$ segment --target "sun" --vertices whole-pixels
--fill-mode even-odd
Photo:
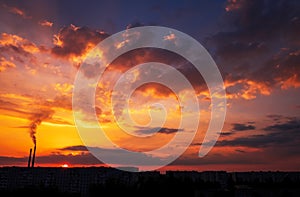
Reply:
[[[62,165],[61,166],[61,167],[66,168],[70,167],[69,166],[68,164],[64,164]]]

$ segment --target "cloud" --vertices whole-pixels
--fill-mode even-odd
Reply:
[[[73,146],[68,146],[60,149],[58,150],[66,151],[64,150],[71,151],[88,151],[87,147],[83,145],[77,145]]]
[[[0,60],[0,72],[2,72],[6,70],[8,68],[14,68],[16,67],[15,63],[12,62],[7,60],[5,57],[1,57]]]
[[[265,117],[272,119],[270,120],[272,120],[276,122],[281,120],[285,118],[283,115],[275,114],[270,114]]]
[[[220,132],[220,135],[223,136],[229,136],[233,135],[233,132]]]
[[[161,127],[157,127],[153,128],[141,128],[135,131],[136,133],[141,134],[153,134],[157,132],[157,133],[166,134],[172,134],[174,133],[183,131],[183,129],[179,129],[171,128],[164,127],[160,128]]]
[[[74,25],[69,25],[71,26],[63,27],[56,36],[55,34],[54,37],[54,45],[55,45],[52,49],[52,54],[59,57],[67,57],[65,58],[79,57],[85,54],[89,50],[91,50],[94,46],[107,37],[109,37],[107,33],[95,30],[93,30],[87,27],[78,27]]]
[[[62,154],[53,154],[42,156],[38,156],[36,157],[36,161],[37,165],[40,164],[58,164],[67,163],[73,165],[93,165],[102,164],[102,162],[100,161],[91,154],[89,153],[80,153],[82,154],[74,155],[70,154],[66,155]]]
[[[240,137],[233,139],[228,140],[224,140],[217,142],[216,146],[225,146],[242,147],[259,148],[263,148],[270,147],[268,148],[281,147],[293,147],[293,149],[297,148],[300,141],[300,121],[298,118],[294,118],[294,120],[289,120],[283,123],[270,125],[264,128],[265,133],[256,135],[252,135],[245,137]]]
[[[146,25],[142,23],[137,21],[138,22],[134,22],[128,25],[127,25],[126,29],[128,29],[138,27],[144,26]]]
[[[10,13],[20,16],[25,19],[29,19],[33,17],[29,16],[27,13],[26,14],[24,10],[17,7],[11,6],[9,6],[5,4],[3,4],[3,7],[7,9]]]
[[[47,20],[41,20],[43,21],[39,21],[39,25],[47,27],[52,27],[53,26],[53,22],[51,22]]]
[[[75,146],[70,146],[59,149],[61,151],[71,151],[82,152],[79,154],[69,154],[55,153],[48,155],[41,156],[37,156],[36,160],[37,164],[53,164],[58,163],[56,164],[66,163],[76,165],[91,165],[102,164],[102,162],[100,161],[91,154],[87,152],[87,149],[92,151],[103,158],[108,158],[113,164],[126,165],[131,164],[133,160],[134,160],[140,163],[139,165],[146,165],[150,163],[156,162],[157,164],[163,162],[158,158],[144,154],[145,153],[136,152],[129,155],[123,150],[107,148],[91,147],[87,147],[80,145],[73,145]],[[138,157],[140,159],[137,161]]]
[[[158,83],[145,83],[147,84],[142,85],[137,89],[135,90],[145,93],[147,95],[149,95],[157,97],[168,97],[174,95],[173,91],[168,88],[165,86]]]
[[[270,95],[271,93],[271,89],[268,85],[263,82],[258,82],[254,80],[250,80],[246,78],[244,79],[239,79],[235,77],[229,76],[227,76],[225,80],[226,94],[227,98],[230,99],[235,99],[242,98],[246,100],[251,100],[256,98],[258,94],[265,95]]]
[[[246,153],[246,151],[238,149],[237,149],[234,151],[242,153]]]
[[[123,54],[114,60],[111,65],[106,69],[110,71],[124,72],[133,67],[140,64],[148,62],[159,62],[173,67],[183,74],[190,82],[193,87],[197,93],[207,91],[207,87],[205,82],[201,75],[195,67],[189,62],[184,58],[173,52],[161,49],[148,48],[136,49]],[[164,79],[170,79],[170,83],[171,83],[180,89],[182,84],[174,79],[173,73],[166,73],[162,70],[145,67],[139,70],[141,76],[143,73],[143,80],[147,79],[147,77],[151,79],[155,75],[160,77]],[[150,90],[157,94],[157,96],[167,97],[171,95],[171,91],[167,91],[162,85],[152,83],[150,84],[146,84],[139,88],[140,91],[145,91]],[[138,78],[137,77],[136,84],[142,79]]]
[[[0,43],[0,52],[5,52],[10,50],[11,51],[19,54],[26,55],[34,53],[41,51],[40,50],[35,44],[28,40],[21,37],[17,35],[11,34],[3,33],[1,34]]]
[[[225,154],[219,153],[211,153],[202,158],[197,157],[196,155],[194,156],[188,155],[190,156],[185,156],[183,155],[169,165],[182,165],[186,166],[191,165],[191,166],[212,165],[222,165],[222,170],[224,170],[224,165],[226,165],[230,164],[232,167],[231,171],[232,170],[236,170],[234,165],[251,165],[264,164],[268,164],[268,162],[263,156],[256,153],[249,153],[245,154],[245,153],[239,150],[240,151],[234,151],[234,153]],[[255,158],[257,159],[252,159]]]
[[[256,129],[256,127],[250,124],[246,125],[248,124],[234,123],[232,124],[233,128],[232,126],[232,131],[241,131],[252,130]]]
[[[26,161],[27,163],[27,161],[26,157],[16,157],[4,156],[0,156],[0,165],[17,165],[24,164]]]
[[[277,118],[274,124],[264,127],[261,134],[243,136],[234,138],[227,138],[224,140],[220,139],[215,145],[214,150],[205,157],[200,159],[196,157],[197,152],[193,153],[196,155],[189,154],[183,155],[171,165],[198,165],[237,164],[248,165],[247,170],[252,165],[262,164],[267,169],[272,170],[281,169],[283,165],[285,169],[299,169],[300,139],[300,119],[296,117],[282,117],[282,123],[277,123]],[[199,146],[203,143],[193,143],[191,147]],[[232,167],[232,171],[236,168]],[[223,151],[225,148],[227,151]]]
[[[56,164],[60,166],[63,163],[67,163],[71,165],[93,165],[102,164],[102,162],[101,162],[92,155],[88,153],[84,153],[77,155],[67,154],[69,155],[57,154],[53,154],[41,156],[36,155],[36,164],[37,166],[41,164],[52,164],[50,165]],[[27,162],[28,158],[26,157],[18,157],[0,156],[0,165],[5,165],[14,166],[14,165],[18,166],[22,165],[23,166],[27,166]]]
[[[293,118],[293,119],[281,124],[279,123],[265,127],[264,129],[265,131],[269,131],[286,132],[292,130],[293,130],[297,129],[299,133],[300,131],[300,120],[296,118]]]
[[[279,88],[284,89],[300,87],[300,71],[299,67],[300,61],[299,50],[300,40],[299,36],[300,30],[300,5],[298,1],[291,0],[283,1],[272,1],[268,0],[264,1],[256,0],[251,1],[241,0],[234,1],[229,0],[225,7],[226,11],[223,23],[225,29],[207,38],[205,42],[216,62],[221,67],[224,72],[224,77],[227,84],[232,84],[228,88],[228,97],[234,99],[239,98],[248,99],[254,99],[259,95],[270,95],[274,88]],[[235,89],[235,93],[231,92]]]
[[[0,69],[1,71],[14,67],[18,69],[13,72],[17,72],[21,69],[23,69],[28,72],[29,70],[33,72],[34,71],[33,67],[37,67],[41,66],[37,64],[37,55],[39,55],[46,51],[45,47],[41,47],[36,45],[32,42],[24,38],[17,35],[5,33],[1,33],[0,38],[0,53],[1,57],[0,62]]]
[[[47,155],[36,155],[36,166],[43,165],[51,165],[56,164],[60,166],[63,163],[67,163],[70,165],[98,165],[104,163],[100,161],[95,157],[91,154],[82,150],[80,154],[64,154],[57,152]],[[127,165],[132,163],[132,160],[136,160],[136,162],[139,157],[142,160],[138,160],[139,164],[137,165],[146,165],[154,162],[159,163],[163,162],[158,158],[153,157],[145,154],[137,152],[129,155],[121,150],[92,147],[88,148],[93,150],[95,153],[100,155],[104,158],[110,158],[111,164]],[[27,165],[28,156],[22,157],[14,157],[0,156],[0,165]],[[82,149],[82,146],[71,146],[60,149],[64,151],[71,149]],[[73,151],[79,151],[77,150],[70,150]]]

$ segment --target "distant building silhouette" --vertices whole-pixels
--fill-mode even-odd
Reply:
[[[37,194],[40,196],[54,191],[56,197],[60,194],[63,196],[81,196],[83,197],[105,195],[112,195],[151,196],[155,195],[160,190],[166,195],[174,195],[176,196],[186,194],[185,196],[206,196],[217,195],[221,192],[230,196],[244,196],[249,192],[264,196],[275,192],[278,196],[288,194],[287,196],[297,196],[300,192],[300,172],[233,172],[229,173],[224,171],[206,171],[202,172],[192,171],[167,171],[164,175],[157,171],[143,172],[136,173],[119,170],[114,168],[98,167],[76,168],[59,168],[37,167],[33,168],[21,167],[2,167],[0,170],[0,196],[15,196],[10,193],[19,192],[23,194],[32,193],[32,191],[41,192]],[[155,190],[157,186],[159,190]]]

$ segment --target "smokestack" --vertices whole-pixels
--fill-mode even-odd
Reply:
[[[31,167],[33,168],[34,167],[35,159],[36,149],[36,145],[35,143],[34,148],[32,159],[32,163]]]
[[[32,152],[32,148],[30,148],[30,152],[28,160],[28,169],[30,167],[31,159]]]

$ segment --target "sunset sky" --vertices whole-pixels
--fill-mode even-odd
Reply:
[[[196,72],[191,63],[174,53],[160,49],[137,49],[122,55],[113,61],[96,85],[95,108],[98,120],[107,134],[118,146],[133,151],[148,151],[162,146],[171,140],[177,131],[189,135],[189,126],[178,130],[181,113],[178,98],[171,89],[156,83],[148,83],[136,89],[131,96],[129,113],[138,126],[128,128],[135,137],[122,133],[113,116],[123,112],[122,106],[111,109],[111,89],[125,71],[130,76],[126,78],[131,85],[140,80],[146,71],[141,68],[133,69],[138,64],[155,61],[170,65],[183,73],[193,86],[193,90],[182,89],[174,78],[172,84],[180,89],[180,97],[185,102],[190,102],[191,94],[196,94],[201,111],[189,110],[190,124],[200,112],[199,128],[193,141],[185,153],[164,169],[187,170],[218,170],[239,171],[262,170],[300,170],[300,20],[300,2],[296,0],[279,1],[265,0],[138,1],[69,1],[65,0],[45,1],[0,1],[0,132],[1,136],[0,151],[0,166],[26,166],[29,153],[29,149],[33,147],[33,136],[36,137],[37,149],[36,166],[94,166],[103,165],[88,151],[75,126],[72,108],[72,96],[76,74],[88,53],[100,42],[111,35],[130,28],[149,25],[169,27],[188,34],[202,44],[213,58],[221,73],[226,88],[227,108],[225,123],[217,143],[205,157],[199,158],[198,153],[210,120],[211,99],[206,85],[200,74]],[[162,113],[153,103],[160,103],[165,106],[167,115],[165,124],[159,125]],[[118,151],[104,145],[101,149],[104,154],[115,154],[118,158]],[[169,75],[154,66],[151,72],[155,72],[164,77]],[[147,126],[150,120],[149,109],[158,122]],[[84,73],[90,78],[96,71],[94,67]],[[94,123],[85,117],[86,127],[91,127]],[[125,43],[115,43],[118,48]],[[172,34],[166,39],[173,40]],[[82,116],[88,115],[83,111]]]

